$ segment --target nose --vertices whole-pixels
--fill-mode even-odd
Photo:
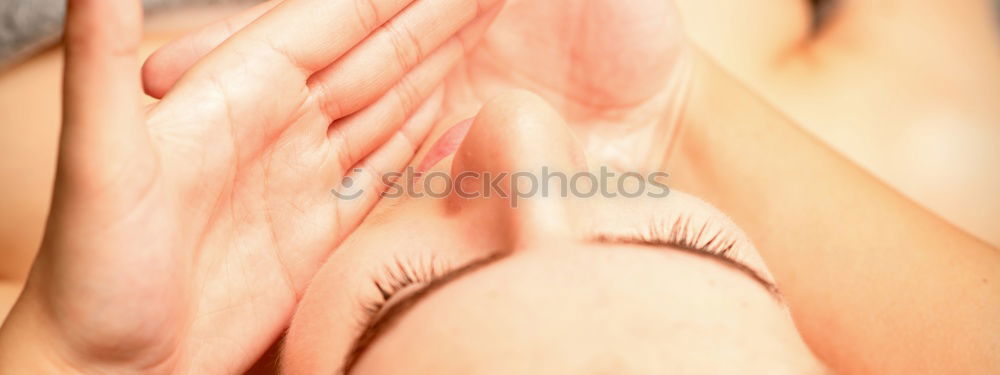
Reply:
[[[480,209],[494,212],[511,232],[508,236],[512,241],[509,245],[516,248],[528,241],[557,238],[571,235],[573,226],[568,200],[563,194],[569,183],[569,176],[588,168],[582,148],[560,114],[540,97],[527,91],[511,91],[497,97],[485,104],[474,121],[464,141],[455,154],[452,166],[452,177],[465,189],[476,191],[482,199],[466,200],[461,205],[489,205]],[[456,180],[464,174],[478,175],[480,179]]]

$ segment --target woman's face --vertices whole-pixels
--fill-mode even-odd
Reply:
[[[549,194],[541,194],[541,168],[569,175],[589,169],[584,156],[559,116],[537,97],[518,91],[488,103],[465,135],[460,129],[445,133],[441,142],[422,151],[415,164],[434,164],[433,171],[450,171],[453,180],[463,172],[476,174],[449,187],[441,175],[414,180],[400,179],[398,187],[413,184],[424,197],[387,198],[328,260],[303,296],[286,339],[281,366],[290,373],[415,374],[578,374],[601,373],[626,374],[734,372],[817,373],[823,368],[801,340],[763,262],[745,236],[724,215],[699,200],[675,191],[668,192],[634,178],[608,178],[609,191],[624,187],[615,197],[598,195],[587,198],[571,192],[589,192],[588,179],[548,179]],[[536,172],[538,191],[531,195],[529,183],[509,177],[484,188],[482,181],[513,172]],[[465,136],[457,151],[448,144]],[[571,186],[566,197],[558,193]]]

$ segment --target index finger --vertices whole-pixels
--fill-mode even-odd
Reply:
[[[147,95],[159,99],[193,66],[200,60],[223,42],[261,16],[265,14],[279,4],[282,0],[268,0],[208,26],[194,33],[185,35],[161,47],[148,58],[142,68],[143,88]]]

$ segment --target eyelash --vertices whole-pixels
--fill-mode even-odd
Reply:
[[[368,302],[362,303],[362,308],[365,313],[364,326],[378,315],[393,296],[400,291],[412,285],[431,282],[443,274],[442,270],[449,269],[446,264],[441,264],[433,254],[426,257],[418,257],[416,262],[411,258],[401,259],[399,255],[395,255],[394,262],[386,265],[381,273],[372,279],[372,284],[379,293],[379,297],[373,299]]]
[[[424,257],[402,259],[397,255],[392,263],[387,264],[381,273],[372,279],[373,285],[380,296],[362,304],[365,315],[360,326],[365,327],[374,320],[396,293],[412,285],[432,282],[452,269],[432,255]],[[729,253],[736,245],[737,239],[728,237],[722,228],[711,228],[710,221],[704,221],[696,226],[692,226],[692,217],[682,216],[676,218],[668,227],[660,220],[652,220],[647,230],[624,237],[666,243],[707,253],[719,254],[730,258]],[[600,235],[607,239],[615,239],[623,236]],[[663,229],[671,228],[668,232]]]
[[[667,227],[659,225],[654,221],[649,230],[653,241],[658,241],[707,253],[718,254],[730,258],[730,253],[737,244],[736,236],[731,236],[721,227],[711,227],[712,220],[703,220],[700,224],[692,225],[693,219],[689,216],[681,216],[676,218],[670,226],[671,230],[666,234],[662,229]]]

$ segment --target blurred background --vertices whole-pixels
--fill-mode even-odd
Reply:
[[[814,135],[908,196],[958,226],[1000,247],[1000,8],[995,0],[674,0],[682,15],[684,26],[692,42]],[[41,238],[53,180],[60,115],[61,52],[59,42],[66,0],[1,0],[0,5],[0,281],[23,281]],[[259,0],[147,0],[147,30],[142,47],[143,58],[168,41],[250,5]],[[17,288],[0,289],[0,305],[16,296]]]

